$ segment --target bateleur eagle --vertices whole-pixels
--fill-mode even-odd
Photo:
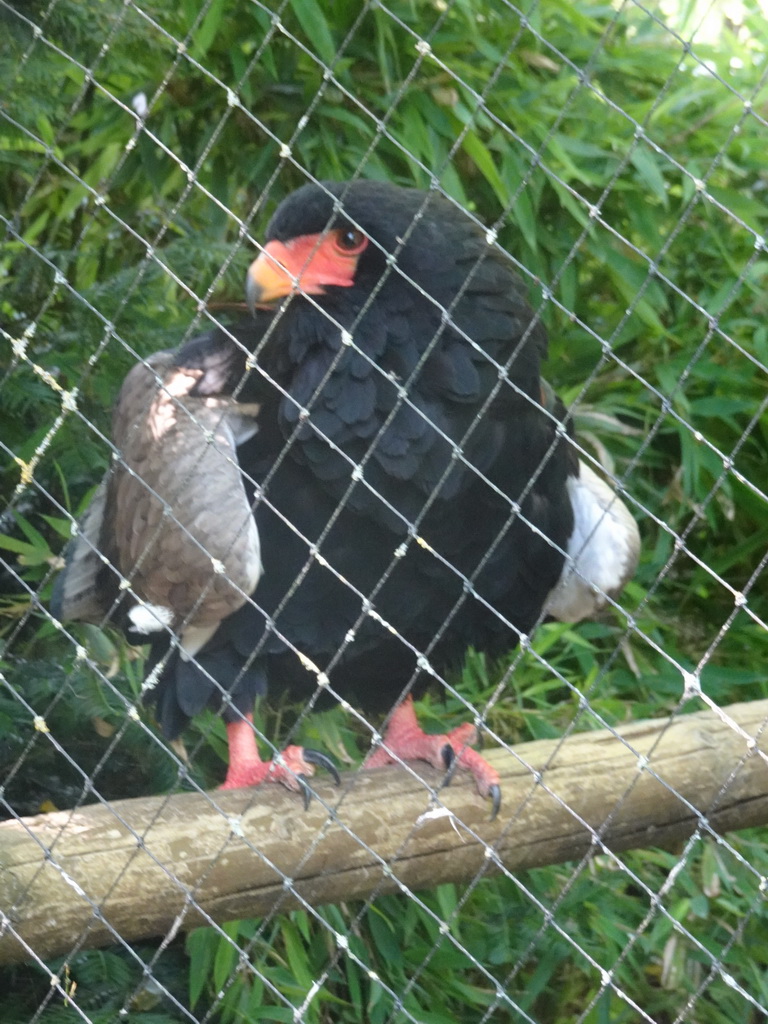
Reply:
[[[213,551],[235,552],[235,535],[253,551],[259,540],[264,574],[240,568],[235,588],[239,599],[255,584],[252,598],[207,624],[193,652],[184,637],[199,628],[187,605],[176,609],[170,589],[160,599],[134,588],[137,599],[152,607],[168,607],[167,623],[182,631],[178,646],[166,629],[152,634],[149,697],[157,703],[165,735],[172,736],[206,704],[224,711],[230,741],[229,787],[273,779],[294,786],[316,763],[331,765],[317,753],[289,747],[282,762],[260,762],[253,737],[251,710],[256,695],[285,688],[358,702],[366,711],[391,712],[383,740],[367,765],[412,757],[469,770],[496,813],[500,798],[498,774],[470,746],[475,726],[467,725],[441,736],[426,736],[418,726],[410,696],[413,689],[459,664],[469,645],[495,656],[510,651],[545,616],[577,622],[617,594],[634,570],[640,545],[637,526],[618,496],[579,459],[570,440],[569,416],[540,373],[547,338],[510,261],[471,217],[435,192],[426,193],[371,181],[305,185],[277,207],[259,256],[248,270],[247,297],[257,319],[232,342],[220,331],[196,338],[174,355],[172,372],[203,371],[206,358],[218,365],[217,450],[228,466],[223,479],[241,526],[220,521],[218,538],[195,538],[229,569],[230,562]],[[207,460],[189,471],[188,456],[158,443],[157,457],[166,462],[194,506],[196,489],[209,490]],[[103,507],[100,551],[112,561],[117,532],[132,530]],[[258,430],[240,438],[232,423],[257,412]],[[116,558],[123,576],[139,580],[135,545],[128,565]],[[253,512],[259,538],[241,532],[244,507]],[[204,439],[179,434],[179,443],[207,451]],[[246,483],[224,481],[236,458]],[[239,410],[229,397],[241,377],[245,381]],[[135,413],[133,429],[146,432],[146,408]],[[256,352],[256,369],[247,374],[244,348]]]

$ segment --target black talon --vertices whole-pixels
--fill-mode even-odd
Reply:
[[[489,787],[488,795],[492,802],[492,808],[490,818],[491,823],[497,816],[501,805],[501,788],[498,784],[494,784]]]
[[[312,798],[312,791],[308,783],[307,778],[304,774],[299,774],[297,778],[302,796],[304,805],[304,810],[307,811],[310,805]]]
[[[303,748],[303,754],[304,760],[311,764],[315,765],[328,771],[331,775],[336,785],[340,785],[341,781],[338,771],[333,761],[325,754],[312,748]]]
[[[456,757],[453,747],[447,742],[442,749],[441,753],[446,771],[448,771],[453,767]]]

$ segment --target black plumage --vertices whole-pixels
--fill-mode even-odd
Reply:
[[[163,633],[154,639],[149,666],[157,666],[153,692],[165,734],[176,735],[188,717],[210,704],[232,722],[251,713],[254,697],[268,689],[313,692],[326,672],[333,692],[371,711],[388,711],[410,687],[459,664],[469,645],[495,655],[512,649],[539,621],[563,571],[564,555],[575,528],[569,486],[580,471],[568,438],[565,409],[542,384],[540,365],[546,354],[546,334],[511,263],[470,217],[440,196],[361,180],[350,184],[308,185],[282,202],[266,233],[265,252],[249,271],[249,300],[272,305],[293,293],[273,319],[267,311],[238,337],[258,358],[241,398],[259,401],[258,432],[237,449],[258,526],[264,570],[252,599],[225,619],[192,661],[184,658]],[[244,378],[245,353],[215,332],[194,340],[176,354],[180,364],[205,362],[211,387],[227,394]]]

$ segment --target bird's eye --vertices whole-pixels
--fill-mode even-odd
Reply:
[[[335,244],[337,249],[347,255],[354,255],[363,251],[366,247],[368,243],[368,239],[360,230],[353,228],[343,228],[336,231],[334,237]]]

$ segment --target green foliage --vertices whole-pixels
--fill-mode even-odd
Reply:
[[[132,719],[141,679],[141,658],[115,637],[88,627],[63,635],[45,614],[64,539],[109,461],[109,410],[122,378],[137,355],[175,344],[241,297],[244,270],[276,202],[307,179],[364,175],[425,187],[434,181],[489,225],[517,261],[551,335],[548,377],[575,410],[585,448],[625,480],[643,531],[644,562],[623,600],[633,628],[618,613],[597,624],[543,627],[514,670],[472,651],[446,699],[427,698],[422,721],[440,729],[465,717],[467,703],[483,709],[489,731],[510,743],[675,711],[682,692],[681,669],[698,670],[705,694],[718,703],[766,696],[768,601],[758,582],[768,536],[765,490],[768,462],[765,163],[763,72],[768,26],[758,0],[746,0],[742,27],[726,25],[688,49],[642,6],[547,0],[521,16],[499,0],[393,0],[385,4],[288,0],[276,24],[269,4],[58,1],[2,8],[0,67],[7,91],[0,113],[0,174],[9,234],[0,258],[0,452],[0,489],[10,508],[0,518],[0,757],[7,801],[17,814],[92,799],[87,778],[108,798],[170,790],[186,780],[150,725]],[[703,835],[683,855],[646,851],[554,868],[406,897],[397,896],[198,931],[166,948],[85,952],[51,966],[88,1020],[166,1024],[192,1013],[219,1022],[297,1019],[309,1022],[526,1020],[599,1024],[639,1020],[627,996],[656,1022],[760,1020],[737,986],[768,1004],[759,878],[768,876],[764,836],[746,832],[722,845]],[[280,704],[260,709],[259,727],[276,741],[298,725],[298,738],[356,762],[369,740],[339,711],[307,718]],[[13,1023],[70,1021],[75,1013],[41,968],[3,971],[0,1018]],[[202,715],[185,735],[190,777],[208,786],[222,777],[223,725]],[[699,24],[702,5],[692,1],[678,17],[681,38]],[[137,123],[130,102],[144,90],[148,115]],[[173,998],[147,985],[142,960]],[[596,966],[614,973],[607,989]]]
[[[178,943],[167,950],[162,962],[154,963],[153,949],[145,948],[79,951],[69,958],[52,961],[47,966],[57,977],[58,985],[51,985],[49,974],[30,964],[7,969],[5,981],[17,995],[13,1000],[6,1000],[3,1006],[3,1024],[26,1024],[40,1006],[45,1006],[43,1019],[49,1024],[70,1024],[76,1018],[75,1003],[90,1024],[108,1024],[121,1019],[135,1020],[143,1024],[172,1024],[185,1019],[186,993],[178,986],[185,967],[182,945]],[[151,966],[151,977],[145,970]]]

